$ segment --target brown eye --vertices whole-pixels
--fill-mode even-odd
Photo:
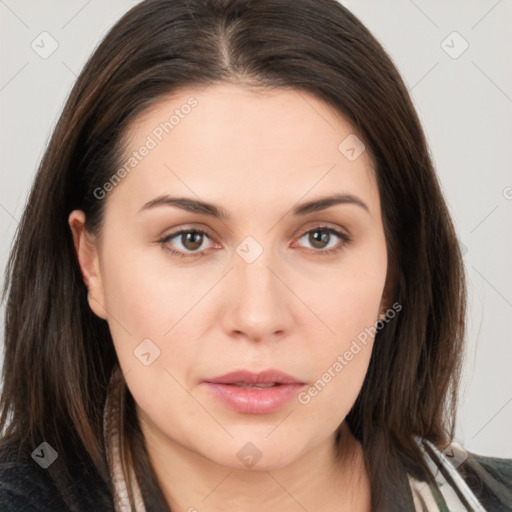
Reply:
[[[190,229],[188,230],[182,230],[168,235],[159,241],[162,247],[174,254],[182,257],[189,256],[199,256],[205,254],[206,249],[210,248],[205,241],[210,240],[210,236],[205,231]]]
[[[181,233],[181,242],[184,247],[188,250],[194,251],[198,249],[202,245],[204,236],[203,237],[203,233],[193,231],[189,232]]]
[[[329,242],[332,236],[329,230],[325,229],[316,229],[309,232],[308,240],[314,248],[320,249],[324,249]]]
[[[350,238],[346,235],[332,228],[323,226],[319,226],[304,233],[299,239],[305,241],[314,252],[321,254],[326,254],[337,251],[350,242]]]

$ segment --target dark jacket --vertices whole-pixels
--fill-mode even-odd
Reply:
[[[79,464],[72,466],[74,483],[67,495],[60,494],[50,474],[58,469],[58,458],[52,465],[52,471],[42,468],[27,451],[19,454],[17,449],[3,447],[0,451],[0,512],[68,512],[72,510],[83,512],[114,512],[110,490],[97,474]],[[512,504],[509,500],[512,487],[512,459],[504,459],[482,456],[470,453],[468,458],[456,469],[487,511],[492,512],[512,511]],[[397,494],[396,506],[391,507],[395,511],[411,512],[415,509],[404,477],[404,487]],[[149,498],[146,503],[147,512],[163,512],[151,505]],[[147,497],[143,494],[145,501]]]

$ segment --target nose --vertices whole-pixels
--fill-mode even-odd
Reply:
[[[235,255],[236,260],[229,281],[225,304],[226,308],[222,321],[224,331],[232,337],[254,341],[275,341],[284,337],[289,333],[293,324],[293,315],[291,310],[293,295],[286,287],[278,276],[273,259],[265,250],[256,261],[249,263]]]

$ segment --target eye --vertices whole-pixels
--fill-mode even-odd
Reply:
[[[330,254],[338,251],[351,242],[351,238],[347,235],[333,228],[325,226],[318,226],[315,228],[309,230],[299,237],[299,241],[304,239],[306,243],[310,244],[315,251],[314,252],[324,255],[325,254]],[[340,239],[342,243],[339,243]]]
[[[207,232],[199,229],[182,229],[164,237],[157,241],[163,249],[180,258],[189,257],[199,257],[206,256],[206,252],[210,247],[221,247],[211,242],[211,238]],[[302,240],[311,245],[314,253],[320,255],[327,255],[338,251],[351,242],[351,238],[347,235],[333,228],[326,226],[319,226],[309,230],[302,234],[298,240]],[[207,240],[210,240],[211,244],[208,248]]]
[[[173,254],[180,257],[197,256],[205,256],[205,250],[209,247],[205,247],[205,241],[210,238],[208,234],[205,231],[196,229],[185,229],[165,236],[165,237],[158,241],[164,249],[169,251]]]

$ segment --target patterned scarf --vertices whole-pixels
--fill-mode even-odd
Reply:
[[[456,466],[452,461],[460,463],[465,452],[458,444],[454,443],[442,453],[430,442],[417,437],[415,440],[422,450],[430,470],[435,479],[436,485],[416,480],[408,474],[408,478],[414,502],[415,512],[486,512],[482,506],[457,471]],[[109,387],[104,412],[104,437],[113,488],[113,498],[116,512],[147,512],[136,476],[130,461],[125,459],[122,448],[121,435],[122,430],[121,395],[119,391],[123,385],[121,372],[117,369],[113,374]],[[130,476],[130,486],[125,480],[122,468],[127,467],[127,472]],[[131,504],[129,487],[133,496],[133,508]]]
[[[467,452],[456,443],[453,443],[441,453],[431,442],[415,436],[415,440],[422,451],[430,471],[434,478],[436,485],[416,480],[408,475],[416,511],[455,512],[486,512],[486,511],[456,469],[467,456]]]
[[[123,376],[118,366],[113,372],[108,389],[103,418],[103,434],[113,490],[113,499],[116,512],[147,512],[136,476],[130,461],[126,460],[121,438],[123,415],[121,411],[123,398],[121,392],[123,385]],[[130,479],[130,486],[126,482],[123,471],[123,467],[127,469]],[[129,487],[133,495],[134,506],[131,505]]]

